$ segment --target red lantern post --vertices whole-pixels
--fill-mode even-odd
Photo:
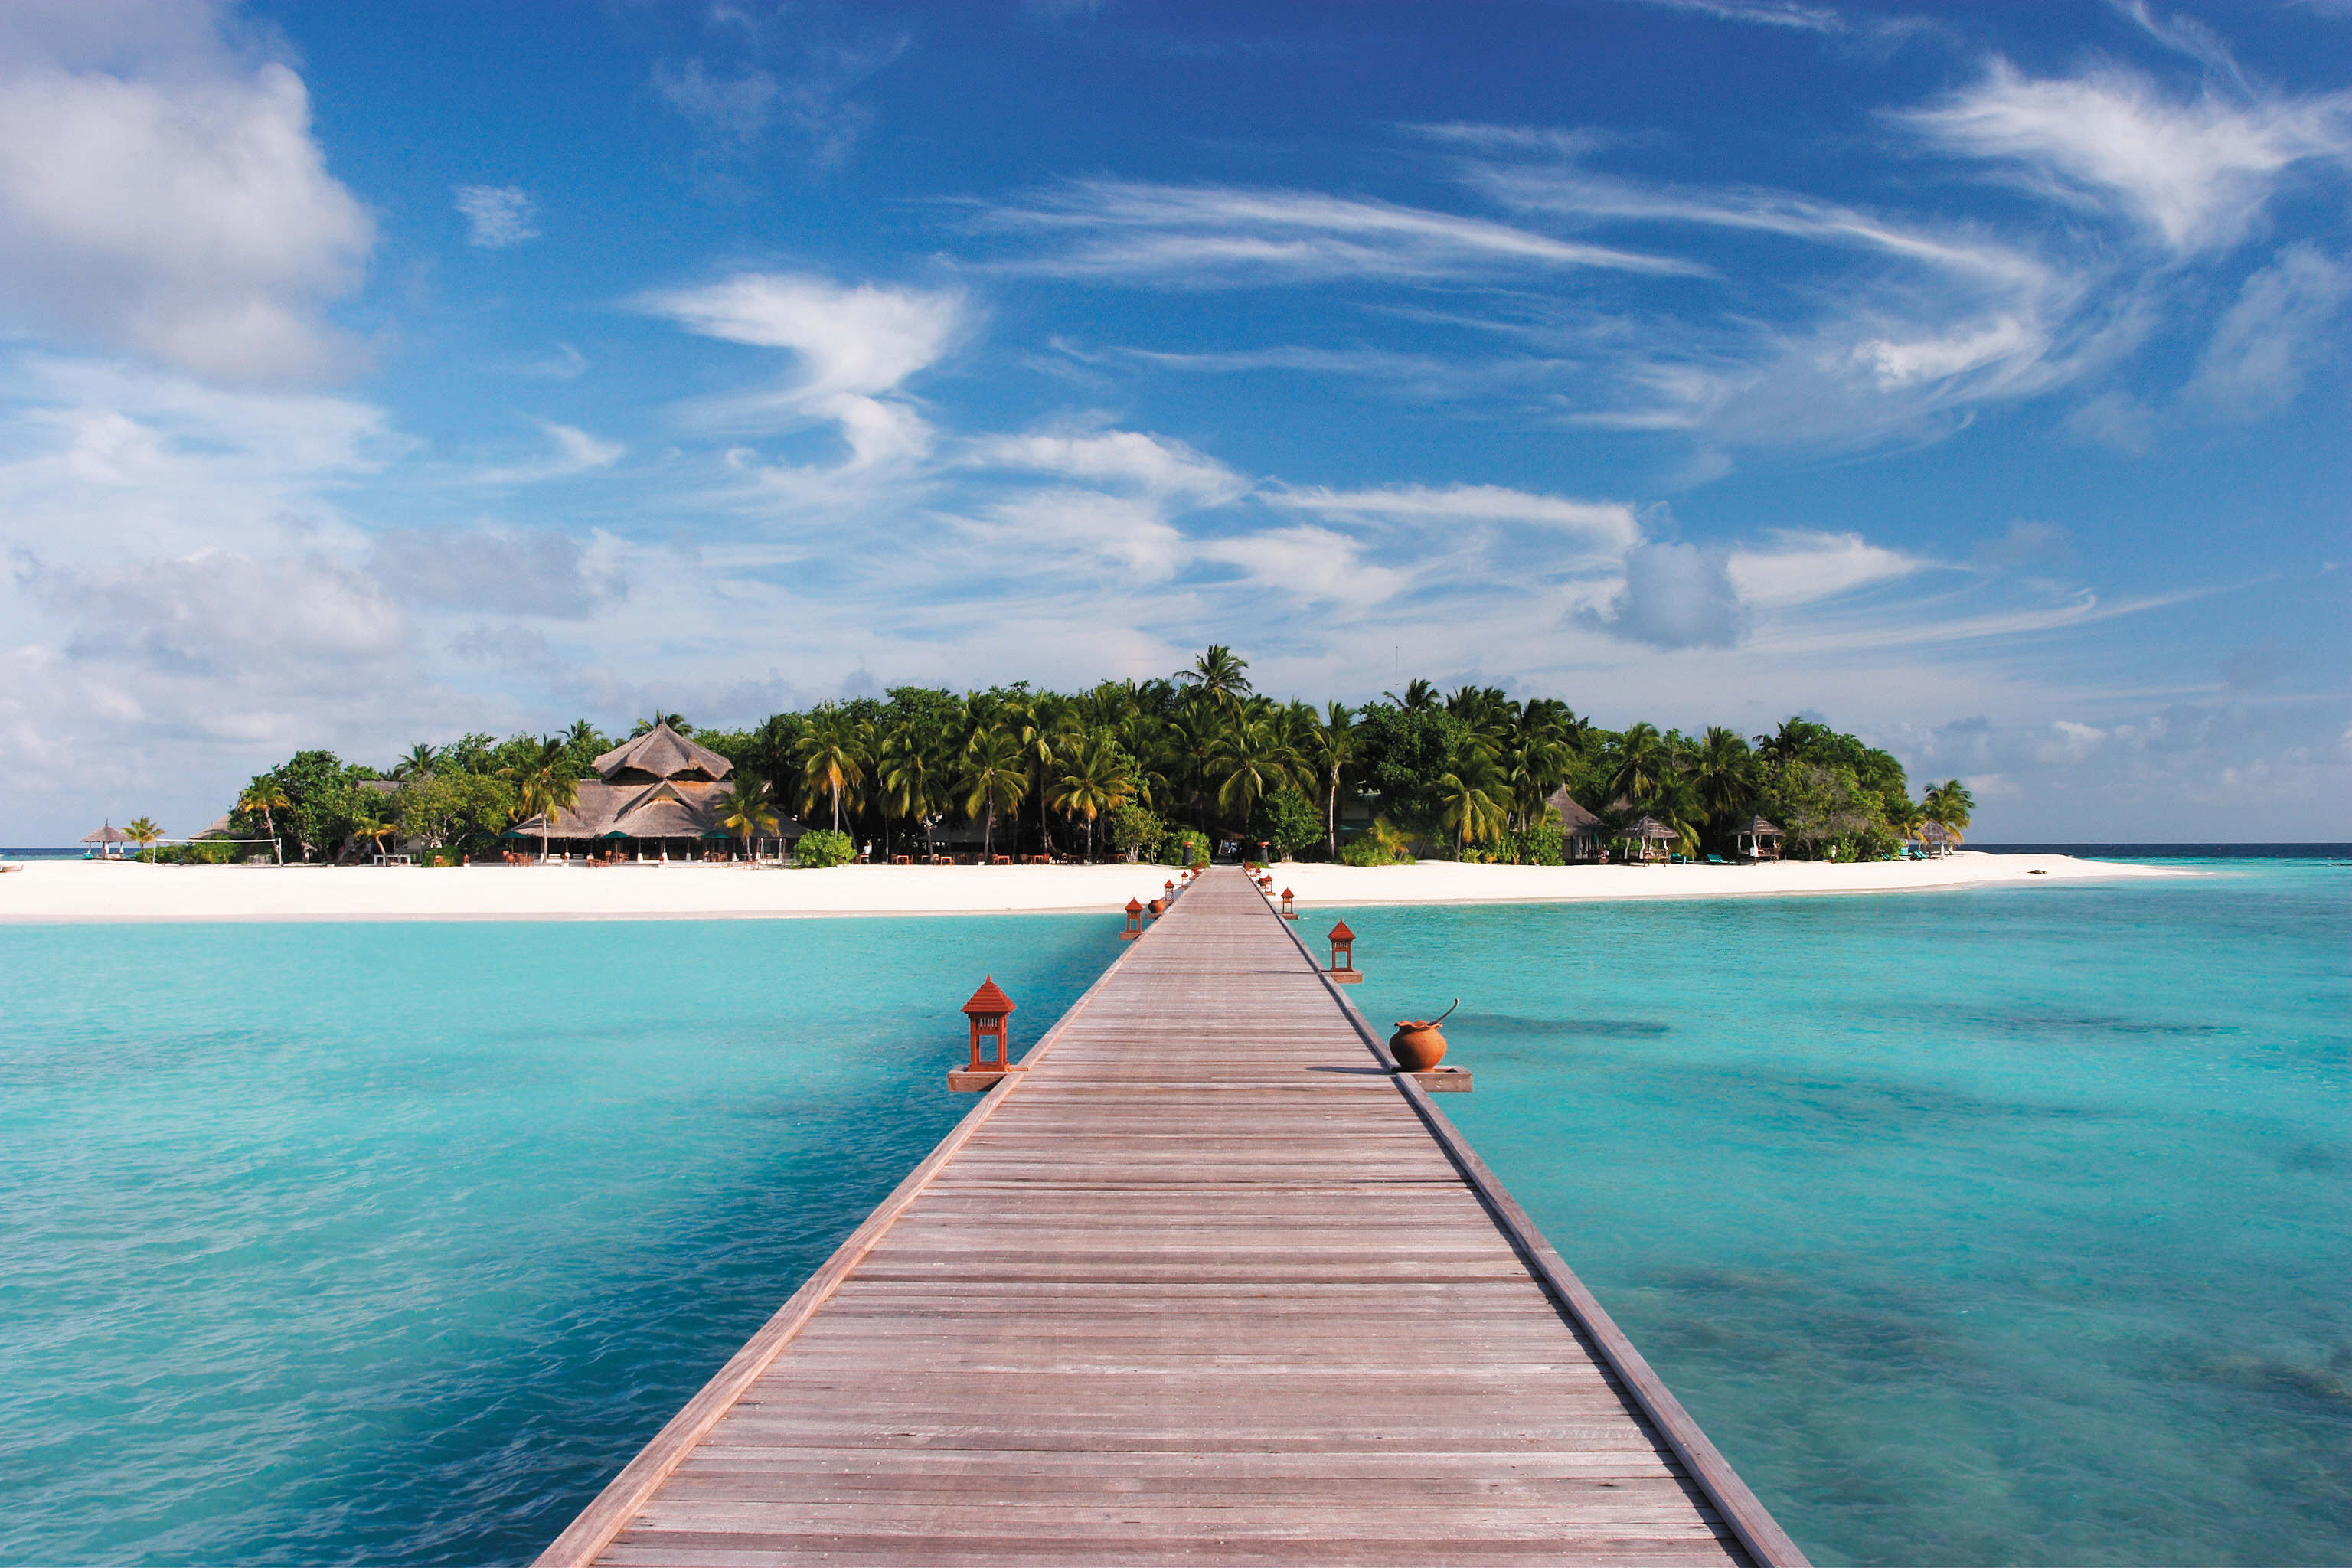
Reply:
[[[1293,890],[1286,887],[1281,893],[1281,917],[1287,920],[1296,920],[1297,916],[1294,903]]]
[[[1131,898],[1125,908],[1126,926],[1120,934],[1123,941],[1136,941],[1142,933],[1141,921],[1144,908],[1140,901]]]
[[[960,1092],[982,1092],[1011,1075],[1024,1070],[1011,1062],[1008,1019],[1016,1005],[990,976],[961,1009],[969,1018],[971,1056],[968,1068],[949,1071],[949,1089]]]
[[[1342,921],[1336,924],[1328,934],[1331,954],[1328,978],[1336,984],[1347,984],[1361,982],[1362,974],[1352,964],[1352,944],[1356,934]]]

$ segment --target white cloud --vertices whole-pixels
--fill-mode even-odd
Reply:
[[[1582,500],[1488,485],[1459,485],[1445,487],[1410,486],[1340,490],[1319,487],[1295,487],[1268,489],[1263,498],[1270,504],[1292,510],[1377,521],[1408,522],[1427,528],[1454,524],[1517,524],[1583,538],[1597,552],[1614,556],[1638,542],[1641,531],[1633,508],[1623,502]]]
[[[370,565],[388,593],[406,602],[446,609],[570,618],[585,616],[603,595],[583,571],[583,552],[576,540],[551,531],[434,530],[391,529],[375,535]]]
[[[846,160],[874,121],[874,111],[850,96],[867,80],[897,60],[912,39],[904,32],[876,31],[854,39],[834,34],[822,13],[791,16],[785,44],[793,58],[782,75],[749,63],[731,76],[715,75],[698,57],[679,65],[656,63],[650,79],[659,99],[695,127],[709,152],[731,160],[748,157],[777,129],[793,140],[818,172]],[[719,5],[707,14],[712,25],[732,24],[747,32],[755,49],[762,43],[763,24],[747,11]]]
[[[1869,371],[1883,389],[1912,387],[1925,382],[1941,382],[1986,366],[2038,355],[2047,345],[2046,335],[2014,318],[2001,317],[1985,322],[1969,324],[1935,337],[1900,342],[1877,337],[1857,344],[1850,354],[1854,363]]]
[[[1411,572],[1369,563],[1359,542],[1346,534],[1310,523],[1205,542],[1199,547],[1202,556],[1238,566],[1248,583],[1291,597],[1345,606],[1343,614],[1355,618],[1407,591],[1414,582]]]
[[[2176,252],[2191,252],[2235,243],[2250,230],[2286,171],[2305,160],[2342,161],[2352,154],[2352,92],[2231,102],[2208,92],[2191,102],[2174,100],[2144,75],[2110,66],[2071,78],[2030,78],[1997,58],[1982,79],[1938,105],[1897,116],[1951,152],[2011,164],[2045,193],[2092,204],[2112,203],[2155,232]]]
[[[2249,276],[2237,300],[2219,321],[2184,395],[2226,419],[2252,420],[2282,409],[2294,399],[2309,369],[2336,351],[2336,340],[2328,329],[2352,294],[2352,267],[2306,242],[2284,247],[2270,265]]]
[[[1730,22],[1834,34],[1844,29],[1843,18],[1832,8],[1799,4],[1794,0],[1637,0],[1657,8],[1683,12]]]
[[[547,458],[539,462],[484,469],[473,477],[477,482],[488,484],[512,484],[570,477],[609,468],[628,451],[621,443],[603,441],[576,427],[542,420],[539,425],[556,450]]]
[[[1604,611],[1586,611],[1583,621],[1621,639],[1664,650],[1734,647],[1745,636],[1751,617],[1730,575],[1728,552],[1683,543],[1663,542],[1638,544],[1626,553],[1624,582]]]
[[[507,249],[538,237],[539,231],[533,225],[537,208],[533,200],[521,187],[469,184],[453,188],[454,205],[468,223],[468,243],[477,248]]]
[[[328,323],[326,307],[356,286],[374,237],[369,214],[325,169],[302,79],[282,63],[241,64],[226,51],[215,7],[33,5],[13,17],[0,50],[0,301],[16,331],[89,340],[207,376],[239,379],[317,377],[352,360],[352,345]]]
[[[1150,494],[1204,506],[1234,500],[1249,489],[1248,481],[1184,443],[1139,432],[1066,430],[989,437],[973,445],[971,461],[984,467],[1046,472],[1093,483],[1129,484]]]
[[[1731,551],[1725,564],[1728,578],[1742,601],[1759,607],[1801,605],[1832,597],[1864,587],[1908,576],[1931,565],[1919,558],[1868,542],[1861,534],[1776,530],[1770,536],[1769,548],[1744,548]]]
[[[1076,182],[1026,202],[991,209],[982,219],[992,228],[1066,238],[1068,244],[1023,258],[1014,265],[1022,271],[1139,283],[1211,288],[1269,282],[1302,283],[1341,278],[1425,281],[1513,270],[1605,269],[1653,275],[1703,275],[1709,269],[1688,261],[1557,238],[1495,221],[1316,192],[1213,185],[1181,186],[1094,180]]]
[[[971,311],[961,291],[929,291],[866,284],[846,288],[800,274],[743,273],[707,287],[647,295],[643,307],[700,334],[740,343],[791,350],[800,360],[804,374],[781,390],[731,399],[708,407],[714,423],[742,428],[786,419],[823,418],[839,423],[856,466],[871,466],[920,456],[929,448],[930,427],[904,400],[881,396],[941,357],[971,327]]]

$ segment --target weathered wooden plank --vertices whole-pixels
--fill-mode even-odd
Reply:
[[[541,1559],[542,1565],[802,1563],[1532,1563],[1803,1564],[1671,1399],[1545,1244],[1366,1027],[1260,896],[1233,873],[1211,873],[1144,934],[856,1237]]]

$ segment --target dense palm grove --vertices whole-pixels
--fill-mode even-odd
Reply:
[[[983,852],[1196,860],[1222,843],[1370,866],[1420,857],[1557,865],[1563,857],[1559,814],[1547,804],[1561,788],[1612,826],[1648,815],[1675,831],[1685,853],[1719,852],[1759,812],[1780,826],[1794,857],[1848,859],[1894,856],[1930,821],[1956,832],[1969,821],[1968,792],[1953,780],[1914,801],[1896,759],[1826,726],[1794,718],[1754,740],[1717,727],[1695,736],[1643,723],[1608,731],[1551,698],[1511,699],[1497,688],[1466,687],[1443,696],[1423,680],[1363,707],[1276,700],[1253,691],[1245,660],[1215,645],[1172,679],[1109,682],[1073,694],[1030,690],[1026,683],[961,694],[918,687],[772,716],[752,730],[695,729],[679,715],[662,716],[735,764],[728,830],[747,842],[775,835],[790,815],[807,827],[795,858],[827,864],[868,843],[877,855],[922,851],[950,825],[976,826]],[[311,751],[252,781],[231,820],[236,837],[274,839],[283,858],[329,859],[398,840],[479,856],[516,824],[568,804],[612,740],[583,721],[557,737],[467,735],[446,746],[419,745],[383,774]]]

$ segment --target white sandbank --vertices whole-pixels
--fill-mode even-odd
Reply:
[[[478,866],[454,868],[192,867],[79,861],[32,861],[0,877],[0,922],[319,920],[739,918],[903,914],[1115,911],[1132,896],[1147,900],[1176,871],[1154,866],[1030,867],[845,867],[822,870],[678,864],[605,868]],[[2194,874],[2045,855],[1960,853],[1942,860],[1841,865],[1790,862],[1751,867],[1679,866],[1532,868],[1436,863],[1371,869],[1292,862],[1275,867],[1276,892],[1291,888],[1300,907],[1871,893]]]

